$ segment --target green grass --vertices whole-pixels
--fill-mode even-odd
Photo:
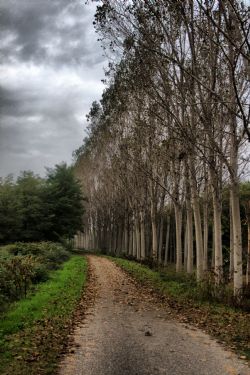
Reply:
[[[160,294],[165,296],[167,301],[173,312],[174,316],[178,317],[186,323],[194,324],[203,329],[213,336],[224,342],[238,353],[245,356],[250,360],[250,314],[239,309],[234,308],[209,298],[206,287],[204,291],[204,285],[197,285],[194,277],[183,273],[176,273],[170,266],[170,269],[157,271],[136,262],[120,258],[108,257],[142,284],[154,289]]]
[[[179,299],[185,299],[189,297],[191,293],[191,288],[195,288],[196,284],[193,276],[182,273],[177,274],[171,267],[168,271],[156,271],[149,268],[149,267],[136,262],[120,258],[108,257],[111,259],[122,268],[136,278],[140,282],[149,284],[159,291],[165,293],[171,297],[175,297]]]
[[[80,298],[86,279],[87,263],[85,258],[81,256],[73,256],[70,260],[64,263],[63,268],[51,273],[50,279],[46,282],[38,286],[35,294],[26,299],[21,300],[11,305],[9,310],[1,317],[0,326],[0,371],[1,375],[15,373],[19,375],[30,374],[52,374],[56,365],[58,353],[63,347],[71,324],[70,320]]]

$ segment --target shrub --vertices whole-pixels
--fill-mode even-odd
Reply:
[[[12,299],[14,297],[17,299],[23,296],[27,297],[26,296],[28,288],[32,281],[32,277],[34,276],[34,270],[36,263],[37,265],[37,261],[31,254],[26,256],[16,256],[9,259],[1,263],[1,269],[2,273],[1,282],[1,290],[3,294]]]
[[[0,305],[1,303],[0,311],[4,310],[7,303],[14,301],[26,296],[29,288],[33,284],[46,281],[49,277],[49,271],[59,268],[60,264],[69,259],[69,252],[65,250],[61,244],[49,242],[31,243],[27,243],[17,242],[17,243],[5,246],[0,248]]]
[[[37,263],[34,268],[34,274],[31,279],[32,283],[34,283],[34,284],[47,281],[49,277],[49,274],[48,269],[46,265],[41,263]]]
[[[65,261],[69,258],[69,254],[61,244],[57,243],[50,242],[28,243],[18,242],[10,246],[10,253],[16,256],[19,255],[33,255],[42,259],[42,263],[45,263],[49,269],[56,269],[61,263]]]

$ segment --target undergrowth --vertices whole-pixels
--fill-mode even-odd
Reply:
[[[63,268],[52,272],[48,281],[38,285],[35,294],[12,304],[7,312],[1,316],[0,325],[0,371],[1,375],[13,374],[26,375],[53,374],[57,363],[58,354],[63,348],[65,344],[71,323],[71,318],[81,294],[86,279],[87,265],[86,259],[81,256],[73,256],[71,259],[64,263]]]

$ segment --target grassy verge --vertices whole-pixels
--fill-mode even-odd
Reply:
[[[175,273],[160,272],[153,270],[148,267],[135,262],[124,259],[108,257],[124,270],[129,273],[132,277],[143,285],[147,286],[158,292],[164,299],[163,303],[168,305],[172,309],[173,315],[183,322],[189,324],[195,325],[218,339],[218,340],[237,352],[243,358],[250,360],[250,314],[218,303],[209,301],[204,298],[199,297],[197,285],[193,279],[184,274],[179,275]]]
[[[35,294],[26,299],[18,301],[12,305],[8,312],[1,316],[0,325],[0,371],[1,375],[14,374],[23,375],[32,374],[36,375],[43,374],[50,374],[54,373],[58,356],[63,350],[72,324],[71,320],[78,301],[80,299],[83,287],[86,280],[87,263],[85,258],[81,256],[73,256],[70,260],[64,263],[63,268],[55,271],[51,273],[50,280],[38,286]]]

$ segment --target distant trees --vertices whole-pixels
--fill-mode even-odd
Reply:
[[[95,25],[106,52],[111,55],[110,68],[107,77],[108,84],[99,106],[95,102],[89,114],[89,136],[82,148],[78,150],[76,167],[88,199],[86,218],[85,243],[87,247],[100,248],[119,254],[123,252],[139,259],[149,257],[159,263],[175,262],[177,272],[184,268],[188,273],[195,267],[197,280],[201,280],[208,269],[213,271],[216,284],[220,284],[225,277],[225,271],[231,270],[235,296],[241,293],[246,263],[246,250],[242,241],[242,217],[240,209],[240,177],[245,164],[249,161],[249,121],[250,117],[249,44],[250,21],[249,8],[239,1],[200,1],[196,0],[166,1],[119,1],[105,0],[97,7]],[[222,215],[225,204],[223,197],[226,186],[230,192],[228,196],[231,221],[230,244],[223,241]],[[226,260],[226,248],[230,248],[230,268]]]
[[[43,179],[29,171],[22,172],[15,182],[11,176],[1,180],[0,185],[0,243],[8,243],[16,241],[28,241],[51,240],[57,241],[62,237],[72,238],[75,233],[82,228],[83,201],[80,185],[74,175],[73,167],[69,167],[65,164],[61,164],[52,169],[48,170],[47,177]]]

